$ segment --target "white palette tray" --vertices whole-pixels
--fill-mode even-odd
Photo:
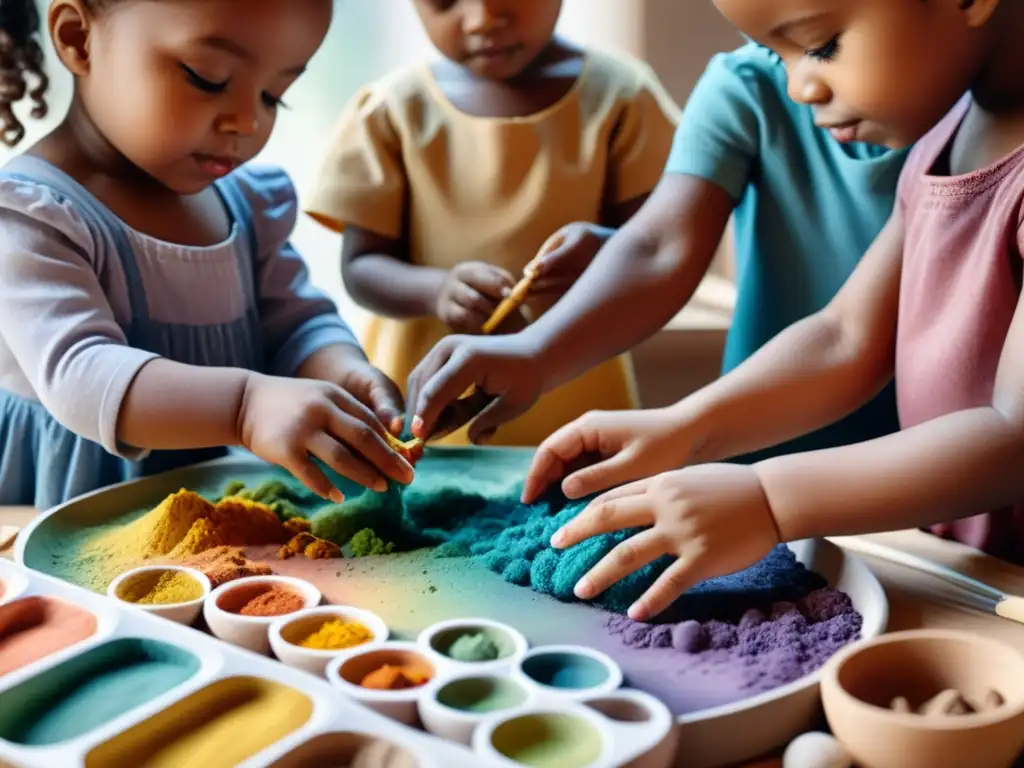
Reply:
[[[138,765],[146,763],[146,733],[161,735],[166,746],[172,720],[166,715],[150,728],[151,720],[170,710],[188,713],[187,705],[212,686],[277,684],[305,696],[311,706],[307,722],[241,763],[242,768],[322,766],[329,755],[334,762],[362,741],[390,743],[360,764],[377,768],[479,768],[523,765],[503,756],[494,746],[493,735],[513,721],[554,716],[591,727],[597,735],[601,753],[584,768],[614,768],[629,765],[639,768],[661,768],[671,762],[673,745],[668,743],[673,721],[666,707],[643,693],[617,690],[618,678],[592,695],[594,706],[587,705],[588,696],[537,690],[522,704],[484,717],[473,725],[472,748],[408,727],[345,694],[336,674],[348,658],[388,648],[388,644],[339,655],[333,664],[335,684],[223,642],[195,630],[0,559],[1,607],[27,597],[53,598],[93,614],[97,630],[88,638],[0,677],[0,764],[21,768],[43,768],[108,765],[103,746],[126,734],[118,765]],[[7,740],[24,710],[49,693],[85,680],[90,667],[96,671],[119,655],[142,646],[169,649],[180,659],[192,659],[185,681],[80,735],[45,746],[28,746]],[[466,723],[436,704],[436,692],[467,672],[439,662],[437,677],[415,694],[416,704],[428,699],[432,703],[421,710],[431,713],[439,730],[465,728]],[[485,674],[515,677],[525,654],[521,654],[505,668],[489,670]],[[429,654],[429,637],[416,647]],[[208,701],[193,705],[213,713]],[[563,650],[538,648],[534,652]]]

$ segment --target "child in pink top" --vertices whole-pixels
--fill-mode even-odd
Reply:
[[[696,581],[740,570],[763,558],[779,541],[925,526],[1018,563],[1024,562],[1024,310],[1020,309],[1024,207],[1024,3],[991,0],[715,0],[719,10],[749,36],[773,48],[786,63],[791,97],[812,106],[819,124],[831,129],[833,139],[905,146],[921,137],[903,171],[898,202],[890,220],[848,282],[824,310],[788,328],[737,369],[654,419],[645,411],[585,416],[552,436],[540,449],[523,494],[531,501],[585,454],[601,454],[599,462],[569,474],[561,485],[569,497],[583,496],[635,478],[647,478],[607,491],[555,536],[551,544],[562,549],[599,533],[628,528],[644,528],[607,555],[575,586],[578,597],[591,598],[625,575],[667,554],[676,558],[629,613],[640,621],[658,613]],[[772,458],[750,466],[712,463],[793,438],[845,416],[880,390],[895,374],[902,432],[861,444]],[[664,456],[683,454],[689,467],[664,473]]]

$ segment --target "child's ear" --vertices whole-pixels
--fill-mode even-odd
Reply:
[[[985,25],[991,18],[1000,3],[1000,0],[960,0],[960,7],[964,14],[966,22],[970,28],[979,28]]]
[[[81,0],[54,0],[50,5],[48,15],[48,29],[57,55],[73,76],[82,76],[89,72],[89,51],[92,26],[92,15]]]

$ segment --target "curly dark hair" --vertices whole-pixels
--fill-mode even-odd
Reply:
[[[34,0],[0,0],[0,141],[13,149],[25,136],[25,128],[14,112],[13,106],[27,96],[34,102],[30,115],[37,120],[45,117],[48,109],[44,98],[50,82],[43,70],[44,54],[39,42],[40,18]],[[29,79],[34,81],[30,88]]]

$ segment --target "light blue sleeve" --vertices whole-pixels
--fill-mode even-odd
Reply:
[[[776,103],[777,99],[763,99],[760,92],[765,88],[777,88],[776,73],[766,71],[773,67],[781,67],[769,53],[752,44],[730,53],[715,55],[687,101],[666,167],[666,173],[691,175],[705,179],[722,188],[737,202],[742,197],[758,158],[764,126],[764,104]]]
[[[341,318],[333,301],[311,284],[305,262],[288,241],[298,216],[297,196],[292,182],[283,170],[269,166],[248,166],[236,173],[240,187],[250,205],[259,247],[256,282],[258,308],[262,320],[268,374],[292,377],[304,361],[315,352],[325,347],[342,344],[360,346],[349,325]]]

